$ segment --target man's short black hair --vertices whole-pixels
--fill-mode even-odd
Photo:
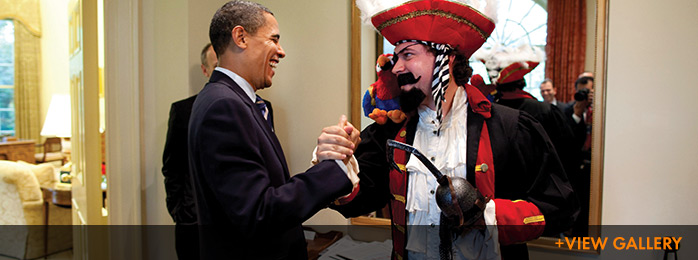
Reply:
[[[234,27],[242,26],[248,33],[255,34],[257,30],[265,24],[264,13],[274,14],[269,9],[257,3],[239,0],[235,0],[227,3],[217,10],[211,21],[209,32],[210,40],[218,57],[223,53],[228,46],[232,37],[231,32]]]
[[[592,77],[585,76],[580,78],[575,81],[575,89],[579,90],[578,89],[578,87],[581,83],[581,85],[585,85],[589,83],[594,81],[594,78]]]

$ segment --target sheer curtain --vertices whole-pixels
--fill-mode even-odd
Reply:
[[[15,81],[14,85],[15,93],[15,126],[16,136],[21,139],[32,139],[39,142],[41,126],[40,123],[40,101],[39,103],[41,57],[40,48],[41,30],[40,11],[39,0],[0,0],[0,5],[3,7],[0,11],[0,19],[11,19],[14,21],[15,33]]]
[[[586,0],[548,0],[548,25],[546,53],[547,58],[546,63],[546,77],[552,79],[553,83],[557,90],[557,99],[563,102],[567,102],[571,100],[575,91],[574,88],[574,83],[579,75],[584,71],[585,62],[586,40]]]

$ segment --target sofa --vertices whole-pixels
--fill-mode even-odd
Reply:
[[[71,209],[57,206],[50,202],[45,204],[41,188],[55,186],[58,181],[57,171],[52,164],[46,163],[37,165],[20,161],[10,161],[0,160],[0,255],[18,259],[33,259],[72,248]],[[46,206],[48,205],[49,220],[46,224]]]

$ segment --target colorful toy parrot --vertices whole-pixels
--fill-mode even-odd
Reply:
[[[406,116],[400,109],[399,99],[400,89],[397,83],[397,76],[392,73],[393,61],[393,54],[383,54],[378,57],[376,67],[378,77],[377,81],[370,86],[364,95],[363,100],[363,104],[364,114],[375,121],[379,124],[385,124],[389,118],[396,123],[400,123],[406,119]]]

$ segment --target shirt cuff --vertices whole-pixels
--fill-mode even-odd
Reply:
[[[494,200],[490,200],[486,205],[486,207],[483,214],[484,216],[485,222],[487,226],[496,226],[496,209],[495,202]]]
[[[334,160],[339,166],[346,174],[348,179],[352,182],[353,189],[357,189],[360,180],[358,176],[359,170],[358,162],[353,154],[348,163],[346,164],[341,160]],[[315,147],[314,151],[313,149],[311,164],[314,165],[318,164],[319,162],[316,155],[317,147]],[[349,196],[350,194],[346,195]]]
[[[572,117],[575,122],[575,123],[579,124],[582,119],[580,117],[573,113],[572,116]]]

